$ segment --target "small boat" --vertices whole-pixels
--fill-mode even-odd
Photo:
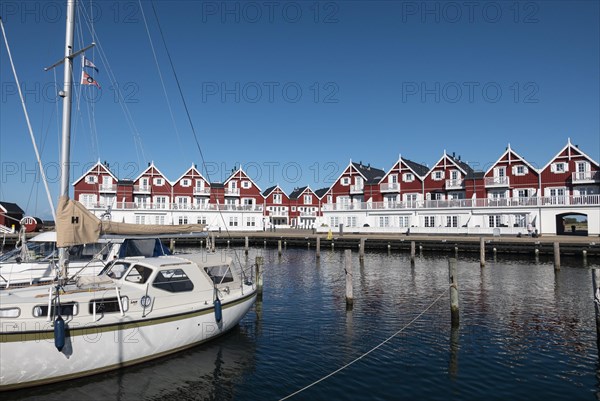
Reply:
[[[0,292],[2,331],[0,337],[0,390],[8,390],[50,383],[103,372],[146,361],[189,348],[221,335],[238,324],[254,303],[256,296],[254,285],[241,274],[233,274],[231,257],[216,252],[187,255],[116,259],[99,276],[82,276],[73,284],[55,288],[51,286],[30,287]]]

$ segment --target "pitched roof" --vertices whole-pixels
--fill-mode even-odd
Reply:
[[[102,163],[99,161],[95,164],[76,180],[74,181],[72,185],[75,185],[91,172],[97,168],[99,167],[106,171],[115,181],[118,181],[118,179],[112,172],[109,167],[107,162]]]
[[[265,198],[269,196],[271,192],[273,192],[277,187],[277,185],[270,187],[264,190],[262,194]]]
[[[309,186],[305,186],[303,187],[298,187],[296,188],[290,193],[289,198],[292,199],[298,199],[303,192],[307,189],[309,188]]]
[[[331,189],[328,187],[324,187],[326,188],[321,188],[314,191],[316,196],[320,199],[324,198],[322,197]]]
[[[376,184],[385,176],[385,172],[383,170],[376,168],[370,166],[370,164],[366,165],[366,166],[361,163],[352,162],[352,164],[357,171],[359,171],[365,178],[367,184]]]
[[[428,173],[429,169],[428,167],[419,163],[403,158],[401,158],[402,161],[419,176],[423,177]]]
[[[15,203],[5,202],[1,202],[0,200],[0,207],[6,212],[4,213],[17,214],[25,214],[25,212]]]

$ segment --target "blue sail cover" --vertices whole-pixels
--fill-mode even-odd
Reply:
[[[132,257],[136,256],[153,257],[167,255],[171,254],[170,250],[164,245],[160,239],[154,239],[125,239],[119,250],[118,258]]]

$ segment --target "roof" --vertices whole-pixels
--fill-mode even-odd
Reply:
[[[306,186],[303,186],[305,187],[298,187],[293,190],[289,196],[290,199],[298,199],[303,192],[310,187]]]
[[[211,183],[210,184],[211,188],[216,189],[224,188],[224,183],[218,182],[213,182]]]
[[[326,188],[321,188],[314,191],[316,196],[320,199],[322,199],[324,195],[328,192],[330,188],[328,187],[324,187]]]
[[[118,179],[111,171],[107,162],[103,163],[99,161],[95,164],[76,180],[72,184],[73,186],[83,179],[83,178],[89,174],[95,169],[99,167],[101,168],[107,173],[116,181],[118,181]]]
[[[372,167],[368,164],[369,165],[364,165],[361,163],[352,162],[352,164],[365,178],[367,184],[376,184],[385,176],[385,172],[383,170]]]
[[[5,202],[1,202],[0,200],[0,206],[5,213],[14,214],[25,214],[25,212],[15,203]]]
[[[464,171],[467,175],[471,174],[474,170],[466,163],[461,160],[459,155],[458,159],[453,155],[447,155],[450,160],[451,160]]]
[[[265,197],[269,196],[271,192],[273,192],[277,187],[277,185],[270,187],[265,190],[262,194]]]
[[[400,159],[411,169],[418,175],[422,177],[426,175],[428,173],[429,169],[428,167],[419,163],[403,158]]]
[[[465,179],[482,180],[484,177],[486,173],[483,171],[475,171],[471,169],[471,171],[466,174]]]

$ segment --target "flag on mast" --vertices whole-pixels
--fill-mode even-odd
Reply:
[[[84,56],[83,57],[83,63],[84,67],[87,67],[92,68],[97,72],[99,73],[99,70],[92,61],[88,59]]]
[[[82,75],[81,84],[84,85],[95,85],[98,89],[102,89],[101,88],[98,82],[92,77],[84,71],[82,71]]]

